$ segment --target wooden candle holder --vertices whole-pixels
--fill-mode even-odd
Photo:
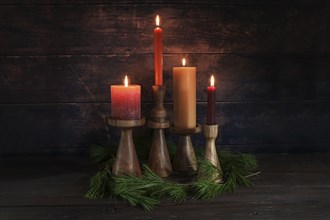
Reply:
[[[222,180],[222,173],[221,168],[216,149],[215,141],[218,135],[218,125],[212,125],[204,124],[203,127],[203,133],[206,140],[205,155],[205,159],[207,160],[215,166],[220,170],[220,174],[213,177],[211,178],[216,182],[221,182]],[[203,174],[198,174],[201,175]]]
[[[155,173],[161,177],[165,177],[169,176],[172,172],[172,168],[169,155],[165,137],[164,133],[164,129],[169,128],[170,124],[167,118],[167,112],[163,105],[166,88],[165,86],[153,86],[154,98],[155,105],[151,112],[151,116],[148,122],[148,127],[154,129],[153,139],[148,159],[148,164],[151,170]]]
[[[171,131],[180,135],[180,138],[179,143],[177,147],[176,153],[174,157],[173,164],[173,170],[182,172],[189,171],[197,171],[197,161],[195,153],[192,142],[190,136],[192,134],[201,132],[201,126],[197,125],[195,129],[184,129],[173,127],[171,127]]]
[[[110,118],[107,118],[107,124],[111,126],[119,127],[121,129],[121,133],[119,146],[117,150],[117,153],[114,165],[112,171],[114,175],[121,174],[128,174],[134,176],[141,176],[141,170],[137,156],[133,140],[132,133],[133,128],[141,126],[145,124],[145,118],[134,120],[122,120]]]

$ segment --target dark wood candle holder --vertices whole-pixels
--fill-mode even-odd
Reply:
[[[141,126],[145,124],[145,118],[134,120],[122,120],[110,118],[107,118],[107,124],[111,126],[119,127],[121,130],[120,142],[117,151],[115,162],[113,166],[112,172],[116,175],[121,174],[128,174],[134,176],[141,176],[141,170],[136,152],[133,140],[132,133],[133,128]]]
[[[154,129],[152,143],[148,159],[148,164],[151,170],[155,173],[161,177],[165,177],[169,176],[172,172],[172,168],[169,155],[165,137],[164,133],[164,129],[169,128],[170,124],[167,118],[167,112],[163,105],[166,88],[165,86],[153,86],[154,98],[155,105],[151,112],[150,120],[148,122],[148,127]]]
[[[193,134],[201,132],[201,126],[197,124],[196,128],[192,129],[184,129],[173,127],[171,127],[171,131],[180,135],[180,138],[179,143],[177,147],[176,153],[173,160],[173,169],[176,171],[182,172],[191,171],[197,171],[197,161],[190,135]]]
[[[219,169],[219,175],[217,175],[211,178],[216,182],[222,182],[222,173],[220,163],[219,161],[215,143],[215,141],[218,135],[218,126],[217,124],[213,125],[204,124],[203,127],[203,134],[206,140],[205,155],[205,159],[207,160]],[[198,175],[202,175],[204,174],[200,174]]]

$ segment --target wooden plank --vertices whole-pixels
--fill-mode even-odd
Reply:
[[[2,153],[24,154],[28,155],[35,154],[55,154],[63,153],[68,154],[72,153],[77,154],[86,152],[91,144],[102,144],[104,145],[108,143],[107,134],[104,128],[104,121],[103,117],[105,113],[109,112],[109,106],[104,104],[63,104],[49,105],[30,105],[8,106],[0,106],[1,126],[2,137],[1,139]]]
[[[148,0],[120,0],[116,1],[112,0],[111,1],[107,0],[1,0],[0,5],[54,5],[98,5],[103,4],[101,5],[116,4],[114,5],[123,4],[139,4],[166,5],[171,4],[208,5],[234,6],[296,6],[301,6],[320,5],[328,3],[322,0],[318,1],[312,0],[289,0],[291,1],[283,0],[270,0],[266,1],[260,0],[251,0],[247,1],[241,0],[223,0],[219,1],[215,0],[174,0],[170,2],[163,0],[152,1]]]
[[[238,152],[247,153],[306,153],[325,152],[329,152],[330,148],[330,144],[327,142],[320,143],[315,140],[317,142],[309,143],[257,143],[235,144],[231,144],[221,143],[224,142],[218,139],[217,140],[217,145],[219,150],[228,149]],[[203,140],[198,140],[201,141],[200,146],[203,146]]]
[[[330,171],[330,153],[317,153],[295,154],[289,154],[256,154],[255,155],[259,162],[259,168],[263,173],[266,172],[270,174],[277,172],[280,173],[292,173],[301,172],[305,176],[312,172],[324,172],[326,173]],[[277,175],[272,175],[274,179]],[[305,179],[311,179],[310,177]],[[324,177],[327,178],[327,175]],[[304,184],[304,181],[301,183]],[[330,179],[327,180],[330,181]]]
[[[217,103],[217,120],[220,125],[220,132],[216,143],[222,148],[228,147],[249,152],[298,152],[329,151],[330,142],[328,132],[330,128],[330,102],[316,102],[269,102],[257,103],[253,102],[245,103]],[[119,130],[111,127],[109,137],[104,125],[104,117],[110,114],[110,103],[63,103],[61,104],[44,104],[0,105],[0,125],[2,153],[6,155],[61,154],[86,154],[92,144],[106,145],[110,142],[117,146],[119,135]],[[197,107],[198,123],[205,123],[206,103],[199,103]],[[200,133],[192,136],[194,146],[205,146],[204,138]],[[143,115],[147,116],[153,104],[142,104]],[[149,134],[148,128],[135,130],[136,136]],[[177,143],[177,135],[168,133],[167,139]],[[169,118],[172,122],[172,105],[165,105],[169,113]]]
[[[1,182],[1,193],[2,197],[0,203],[0,207],[36,207],[79,206],[93,206],[102,205],[106,206],[108,203],[107,199],[101,200],[89,200],[83,197],[88,190],[89,178],[93,176],[93,172],[89,176],[85,175],[72,173],[57,175],[42,177],[37,177],[33,180],[31,179],[21,179],[13,181],[5,180]],[[253,180],[254,186],[250,188],[241,188],[234,193],[225,193],[211,201],[206,201],[210,205],[215,205],[222,201],[235,204],[244,201],[248,201],[253,204],[268,203],[268,204],[277,203],[296,203],[298,195],[300,201],[308,201],[317,202],[325,204],[329,199],[327,193],[329,190],[329,178],[326,177],[326,173],[282,173],[262,173],[258,180]],[[161,204],[174,206],[174,202],[165,201]],[[187,205],[195,204],[200,204],[200,201],[188,201]],[[129,206],[123,201],[118,201],[121,206]]]
[[[88,178],[97,168],[92,168],[87,164],[88,158],[67,157],[53,158],[42,157],[22,158],[8,158],[0,161],[0,172],[4,174],[0,180],[0,209],[1,217],[6,220],[23,219],[47,219],[51,218],[58,219],[89,219],[93,218],[104,219],[111,217],[111,219],[149,218],[166,219],[170,218],[193,219],[199,219],[206,217],[211,219],[228,218],[241,218],[254,219],[258,217],[265,219],[279,218],[284,219],[326,219],[330,214],[328,209],[330,180],[328,176],[328,170],[324,170],[324,160],[329,161],[330,154],[323,154],[277,155],[282,161],[281,165],[284,169],[273,172],[279,168],[274,154],[258,155],[263,174],[253,178],[254,186],[250,188],[242,188],[233,193],[227,193],[213,200],[203,202],[190,200],[185,204],[179,206],[164,200],[159,207],[151,212],[145,212],[141,209],[133,209],[123,202],[117,203],[117,211],[113,212],[112,207],[105,201],[92,201],[86,200],[81,197],[88,184]],[[274,165],[269,166],[270,157]],[[314,172],[320,168],[320,172]],[[313,162],[307,159],[312,158]],[[305,165],[306,160],[309,165]]]
[[[225,105],[217,107],[220,111],[218,114],[221,131],[219,138],[222,144],[228,143],[233,144],[249,143],[250,144],[261,144],[260,148],[268,146],[261,145],[266,143],[270,144],[293,143],[329,143],[329,135],[327,135],[329,128],[329,111],[330,103],[326,102],[322,103],[308,102],[297,103],[293,102],[284,102],[274,103],[270,103],[241,103],[229,103]],[[201,114],[200,118],[206,114]]]
[[[106,206],[94,207],[34,207],[0,208],[3,217],[7,220],[19,220],[23,219],[28,220],[47,220],[51,218],[56,219],[84,219],[82,220],[95,219],[106,220],[110,218],[115,220],[118,219],[138,219],[143,218],[165,220],[169,219],[198,220],[202,218],[206,218],[212,220],[218,220],[219,218],[236,219],[254,219],[258,218],[263,219],[282,219],[286,220],[299,219],[327,219],[330,215],[327,206],[316,201],[308,204],[289,203],[285,202],[281,203],[261,204],[252,204],[247,202],[243,202],[236,204],[221,202],[215,205],[211,205],[207,203],[202,203],[197,205],[169,206],[162,206],[151,212],[145,212],[140,209],[136,209],[128,207],[118,207],[117,212],[113,212],[112,209]]]
[[[321,4],[309,5],[309,7],[284,7],[280,4],[276,7],[261,7],[257,6],[241,7],[232,6],[175,4],[162,5],[156,4],[126,4],[89,5],[50,5],[0,6],[1,48],[0,55],[37,55],[72,54],[153,53],[153,38],[154,18],[157,12],[162,16],[163,20],[162,26],[164,30],[164,53],[273,53],[328,52],[330,47],[329,24],[330,17],[329,8]]]
[[[81,196],[88,188],[89,179],[95,172],[98,168],[88,163],[90,159],[83,157],[57,157],[53,158],[45,157],[31,157],[29,158],[20,157],[16,158],[5,158],[1,162],[1,171],[4,175],[0,182],[1,186],[2,199],[0,206],[48,206],[73,205],[98,204],[105,201],[93,202],[83,199]],[[248,201],[257,202],[262,200],[265,202],[285,200],[285,194],[290,194],[290,190],[297,194],[304,189],[306,193],[299,198],[306,198],[319,197],[320,200],[329,199],[326,194],[320,195],[312,195],[312,191],[320,191],[329,189],[329,177],[325,174],[329,172],[329,168],[324,168],[324,160],[329,158],[330,154],[302,154],[298,155],[268,154],[263,155],[257,155],[259,160],[261,173],[259,176],[253,178],[254,186],[250,188],[243,188],[239,189],[237,195],[226,194],[221,197],[231,202],[236,202],[240,200],[240,196],[252,197]],[[287,158],[288,161],[282,160],[282,164],[277,163],[276,156]],[[263,197],[263,193],[269,194],[269,198],[260,198],[257,196]],[[273,163],[272,167],[267,164],[270,158]],[[279,193],[283,194],[283,196],[275,197]],[[40,193],[39,199],[35,194]],[[284,188],[281,193],[279,188]],[[295,168],[299,164],[303,165]],[[303,162],[308,160],[307,164]]]
[[[78,56],[56,56],[0,57],[0,103],[51,103],[74,102],[109,102],[109,84],[121,84],[125,75],[128,75],[132,83],[142,84],[142,102],[153,102],[151,85],[153,84],[153,54],[141,54],[139,55],[122,55],[102,56],[98,55]],[[261,101],[278,100],[282,101],[301,100],[330,100],[330,78],[329,55],[318,56],[312,55],[301,55],[297,56],[283,55],[244,56],[213,54],[191,54],[187,57],[188,65],[197,66],[197,101],[206,102],[206,88],[209,83],[210,74],[215,74],[217,90],[216,101]],[[165,102],[172,102],[172,66],[179,66],[183,55],[172,54],[164,56],[164,82],[167,87]]]

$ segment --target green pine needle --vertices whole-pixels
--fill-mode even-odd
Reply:
[[[111,187],[112,185],[112,180],[109,174],[106,170],[104,170],[97,173],[91,179],[90,183],[90,187],[88,191],[85,196],[87,198],[91,199],[95,199],[109,197],[111,193],[112,189]]]
[[[104,147],[95,145],[95,146],[92,147],[90,153],[92,160],[94,163],[99,164],[104,162],[112,158],[113,158],[114,153],[111,149],[110,147]]]
[[[154,207],[159,204],[159,200],[156,199],[150,196],[149,189],[153,188],[156,184],[156,183],[149,182],[145,181],[144,177],[136,177],[128,175],[116,175],[118,176],[113,176],[114,184],[115,182],[114,186],[113,191],[116,196],[128,201],[128,203],[132,206],[141,206],[147,211],[151,210]]]
[[[175,202],[180,204],[185,202],[187,198],[187,185],[185,184],[181,184],[165,180],[153,173],[148,166],[145,165],[143,166],[144,170],[144,178],[146,182],[152,182],[156,184],[153,186],[151,196],[153,196],[159,198],[163,198],[167,197],[171,200]]]
[[[203,159],[198,159],[199,167],[199,173],[198,177],[194,182],[185,184],[169,181],[158,176],[154,173],[145,165],[143,165],[143,174],[140,178],[128,175],[119,175],[113,176],[111,173],[111,168],[114,161],[113,154],[109,148],[96,146],[92,149],[91,153],[93,161],[101,165],[101,170],[90,180],[90,188],[84,197],[91,199],[105,198],[116,199],[121,199],[125,200],[132,206],[141,206],[147,211],[151,210],[160,203],[160,199],[169,199],[177,203],[183,203],[188,199],[192,199],[207,200],[212,199],[225,192],[233,192],[239,186],[250,186],[251,184],[247,177],[255,171],[257,167],[257,161],[255,157],[247,154],[235,153],[225,150],[219,152],[219,160],[221,165],[221,169],[219,169],[207,160]],[[215,182],[222,177],[223,182],[219,183]]]
[[[217,196],[221,193],[224,192],[224,184],[221,184],[214,182],[206,180],[201,180],[203,181],[198,181],[192,184],[193,192],[193,198],[196,199],[208,200],[212,199]]]
[[[198,167],[199,179],[211,181],[212,182],[220,179],[222,175],[222,170],[215,166],[209,161],[204,159],[205,158],[198,158]]]

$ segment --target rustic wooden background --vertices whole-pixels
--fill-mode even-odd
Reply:
[[[110,114],[109,85],[121,83],[125,73],[134,82],[142,85],[143,113],[147,116],[152,105],[151,86],[153,82],[153,38],[154,18],[157,13],[161,16],[164,33],[164,79],[168,89],[166,97],[167,108],[171,114],[172,104],[172,67],[180,65],[180,61],[183,56],[187,57],[189,64],[197,67],[198,73],[197,111],[199,124],[205,122],[206,90],[210,74],[215,72],[217,91],[217,120],[222,129],[217,144],[222,148],[227,147],[246,152],[308,152],[330,151],[330,1],[301,0],[277,1],[247,0],[146,1],[67,0],[0,0],[0,155],[73,154],[86,154],[91,144],[107,144],[109,137],[104,128],[103,118]],[[200,134],[194,137],[195,145],[203,145],[203,139]],[[116,131],[110,130],[110,140],[117,137]]]

